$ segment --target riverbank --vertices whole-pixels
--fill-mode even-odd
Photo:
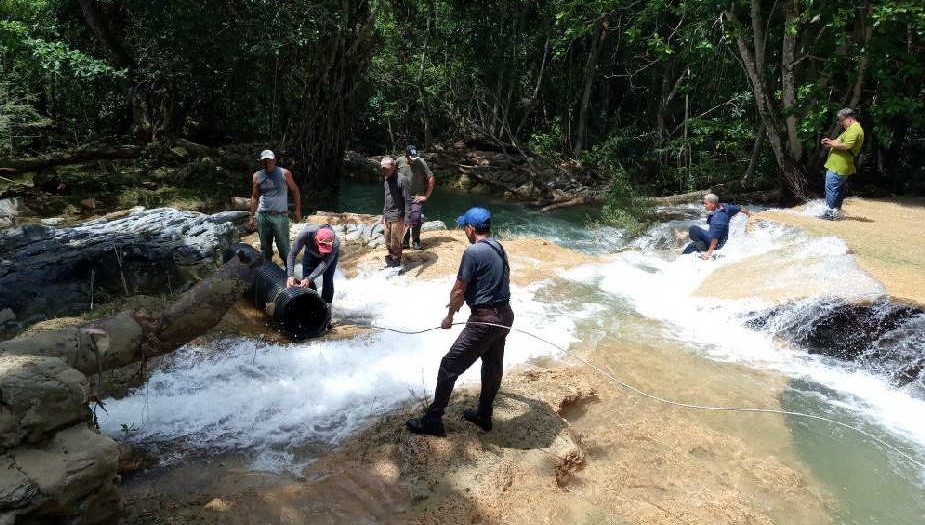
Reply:
[[[819,201],[790,210],[771,210],[758,214],[758,218],[796,227],[814,236],[835,236],[845,242],[862,268],[882,283],[891,299],[925,308],[925,228],[925,199],[905,198],[885,200],[881,199],[849,198],[844,203],[845,218],[840,221],[826,221],[815,218],[821,211]]]
[[[403,430],[403,420],[418,412],[424,399],[415,394],[296,474],[251,473],[246,460],[220,457],[150,471],[126,479],[127,523],[151,523],[153,518],[212,523],[287,523],[373,521],[379,523],[507,523],[566,522],[662,523],[695,522],[728,523],[829,523],[832,497],[798,458],[786,419],[772,415],[711,415],[662,406],[629,393],[562,355],[530,360],[508,373],[498,400],[495,431],[486,435],[460,420],[461,409],[473,403],[478,390],[464,385],[454,397],[447,418],[448,438],[415,437]],[[602,366],[610,367],[633,384],[666,396],[715,404],[741,404],[779,408],[778,397],[786,379],[737,365],[717,363],[686,352],[679,342],[660,334],[661,325],[635,315],[618,321],[592,316],[578,322],[572,351]],[[577,266],[600,265],[605,259],[584,255],[543,240],[515,238],[505,241],[517,287],[543,287],[542,301],[570,310],[585,301],[600,303],[606,299],[570,282],[557,275]],[[395,277],[409,290],[437,280],[447,292],[465,243],[459,231],[424,232],[424,251],[409,253],[408,272]],[[381,268],[381,252],[347,254],[343,271],[351,279],[360,280]],[[452,338],[438,333],[442,344],[426,350],[438,358]],[[405,336],[405,345],[422,344],[415,336]],[[441,312],[427,307],[436,324]]]

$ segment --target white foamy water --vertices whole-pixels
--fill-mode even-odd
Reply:
[[[431,396],[440,361],[462,327],[411,336],[381,330],[352,340],[308,342],[297,344],[259,346],[252,340],[230,340],[209,348],[189,346],[177,351],[168,366],[153,373],[145,387],[122,399],[106,401],[107,411],[98,414],[103,432],[115,436],[125,427],[136,429],[128,434],[129,439],[144,443],[182,443],[183,448],[212,452],[244,449],[257,452],[256,466],[266,469],[298,467],[297,450],[313,443],[336,444],[372,418],[408,400]],[[351,279],[335,276],[335,317],[406,330],[417,330],[437,326],[443,318],[453,278],[425,281],[384,271]],[[512,286],[512,305],[516,314],[515,325],[565,347],[574,340],[575,321],[594,312],[600,305],[587,305],[585,312],[572,312],[570,319],[562,315],[560,305],[534,300],[544,283],[525,288]],[[505,365],[510,367],[540,356],[555,355],[558,350],[514,331],[507,339]],[[460,380],[460,384],[479,380],[478,361]],[[464,306],[455,321],[465,321],[468,311]]]
[[[793,378],[809,380],[833,389],[843,397],[832,402],[913,441],[925,450],[925,401],[910,394],[909,390],[893,388],[884,379],[860,369],[855,365],[809,354],[745,325],[745,314],[773,306],[773,302],[757,299],[733,301],[692,296],[709,275],[721,267],[755,256],[775,257],[786,263],[796,263],[804,276],[808,273],[834,295],[849,299],[872,299],[883,295],[883,287],[857,266],[843,242],[835,237],[809,237],[779,225],[768,225],[745,232],[745,218],[740,215],[731,224],[730,239],[722,251],[722,257],[712,261],[702,261],[696,254],[681,256],[665,251],[640,251],[615,254],[606,264],[597,264],[562,273],[562,277],[598,286],[602,291],[628,299],[639,314],[666,322],[667,335],[712,358],[781,372]]]

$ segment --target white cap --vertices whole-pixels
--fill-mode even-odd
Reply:
[[[270,159],[274,159],[275,161],[275,155],[272,150],[267,149],[267,150],[262,151],[260,155],[260,160]]]
[[[386,156],[381,159],[380,164],[381,167],[389,167],[394,165],[395,163],[394,159],[392,157]]]

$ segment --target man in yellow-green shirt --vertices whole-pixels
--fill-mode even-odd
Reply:
[[[861,150],[864,139],[864,132],[851,107],[837,111],[837,122],[845,129],[836,139],[824,138],[821,142],[823,146],[830,148],[825,167],[827,171],[825,177],[825,196],[827,208],[820,218],[828,220],[837,220],[841,218],[841,208],[846,192],[846,184],[848,176],[856,172],[854,160]]]

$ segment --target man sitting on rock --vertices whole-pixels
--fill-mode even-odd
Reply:
[[[322,277],[322,288],[321,297],[328,304],[332,303],[334,293],[333,279],[339,257],[340,242],[332,228],[328,225],[305,224],[302,228],[295,239],[295,243],[288,256],[287,263],[287,287],[300,286],[318,290],[314,282],[318,277]],[[295,260],[304,246],[305,251],[302,264],[302,271],[303,279],[297,280],[294,275]]]
[[[710,228],[706,230],[696,225],[691,225],[688,231],[690,242],[683,252],[684,255],[695,252],[701,252],[701,259],[708,260],[713,256],[713,252],[722,248],[726,242],[728,237],[730,219],[740,212],[745,213],[747,217],[751,218],[751,212],[746,208],[736,205],[720,203],[717,195],[711,193],[706,195],[703,200],[703,204],[708,213],[706,220]]]

